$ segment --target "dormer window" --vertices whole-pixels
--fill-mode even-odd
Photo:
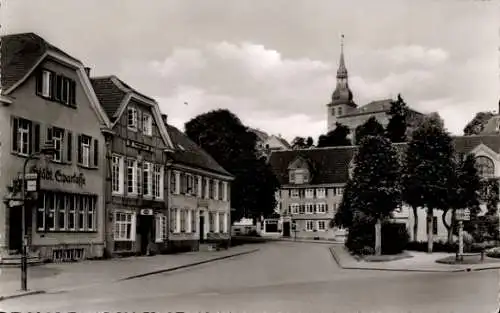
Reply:
[[[291,184],[302,184],[309,183],[310,179],[310,177],[309,164],[303,159],[299,157],[294,161],[291,164],[288,168],[289,172],[289,180]]]
[[[72,79],[56,73],[52,71],[45,69],[41,69],[36,77],[36,94],[39,96],[51,101],[59,102],[60,103],[71,107],[75,107],[76,103],[76,82]]]
[[[152,117],[150,114],[146,113],[145,112],[142,116],[142,123],[143,133],[148,136],[152,136]]]
[[[128,108],[127,119],[128,122],[127,123],[129,129],[133,130],[137,130],[138,120],[138,113],[136,108]]]

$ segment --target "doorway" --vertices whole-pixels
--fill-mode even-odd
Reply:
[[[200,212],[199,221],[199,237],[200,243],[203,243],[205,240],[205,233],[204,229],[205,223],[205,218]]]
[[[23,237],[22,230],[22,207],[14,207],[10,209],[9,226],[9,250],[13,251],[17,251],[17,253],[21,253],[22,247],[22,241]],[[25,225],[28,227],[28,224]]]
[[[290,235],[290,222],[283,222],[283,236],[286,237],[290,237],[291,233]]]
[[[143,255],[147,254],[147,249],[149,244],[152,240],[153,230],[153,220],[154,220],[152,215],[139,215],[138,232],[140,236],[140,253]]]

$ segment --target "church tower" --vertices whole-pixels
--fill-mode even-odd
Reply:
[[[339,117],[347,114],[357,107],[353,100],[353,95],[348,85],[348,73],[345,65],[344,54],[344,34],[341,37],[341,49],[339,66],[336,77],[337,81],[336,87],[333,93],[331,98],[331,102],[327,104],[327,125],[328,131],[335,129],[336,121],[337,123]]]

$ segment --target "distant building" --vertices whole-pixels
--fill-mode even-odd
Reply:
[[[388,99],[373,101],[360,107],[354,102],[353,95],[348,83],[348,72],[345,64],[343,46],[343,41],[341,44],[341,51],[339,65],[337,72],[337,82],[336,87],[331,97],[331,102],[327,104],[327,130],[330,131],[334,130],[337,122],[347,126],[350,130],[350,138],[355,141],[355,129],[366,122],[370,117],[375,117],[379,123],[386,127],[389,121],[389,113],[392,99]],[[423,114],[410,108],[410,117],[409,117],[411,128],[410,126],[407,133],[411,133],[412,129],[418,125],[422,119]]]
[[[258,129],[250,128],[249,130],[254,133],[257,137],[256,148],[258,155],[264,157],[268,157],[272,151],[278,151],[282,150],[291,149],[291,145],[283,138],[279,135],[270,135]]]

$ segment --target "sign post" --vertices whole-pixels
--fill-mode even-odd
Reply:
[[[457,261],[463,261],[464,248],[463,235],[463,222],[466,221],[470,220],[470,210],[468,209],[460,209],[456,211],[456,219],[458,222],[459,230],[459,244],[457,256]]]

